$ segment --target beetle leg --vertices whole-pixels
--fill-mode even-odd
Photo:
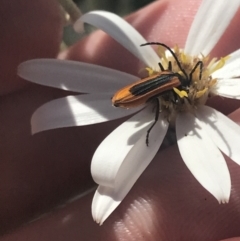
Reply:
[[[165,70],[162,64],[159,62],[158,64],[162,72],[165,71]]]
[[[153,123],[147,131],[146,140],[146,145],[149,146],[149,135],[152,129],[155,125],[157,122],[159,118],[159,111],[160,107],[159,100],[158,98],[154,99],[156,100],[156,106],[155,119]]]
[[[168,70],[172,71],[172,62],[170,60],[168,63]]]

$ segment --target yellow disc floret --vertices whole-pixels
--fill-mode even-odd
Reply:
[[[199,105],[204,105],[210,96],[210,92],[215,86],[217,82],[217,79],[213,79],[211,75],[213,72],[223,67],[226,61],[230,57],[226,56],[218,61],[215,57],[211,61],[209,56],[204,56],[200,54],[199,56],[191,56],[187,54],[177,46],[176,45],[173,49],[175,56],[173,56],[168,49],[167,51],[163,46],[159,46],[158,50],[158,54],[160,58],[160,63],[165,70],[167,70],[169,66],[169,62],[171,62],[171,67],[170,71],[177,73],[184,78],[189,80],[188,84],[183,84],[177,88],[173,88],[172,91],[168,91],[164,94],[162,94],[158,97],[160,101],[161,105],[161,111],[166,113],[169,121],[174,121],[174,116],[176,116],[177,112],[187,111],[194,112]],[[151,76],[160,72],[154,70],[150,68],[145,68],[150,76]]]

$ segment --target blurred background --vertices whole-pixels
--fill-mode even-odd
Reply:
[[[96,10],[104,10],[112,12],[117,14],[121,16],[124,16],[134,11],[139,9],[152,2],[154,1],[152,0],[114,0],[116,1],[108,0],[74,0],[73,1],[76,5],[81,11],[82,13],[83,14],[89,11]],[[91,26],[87,25],[85,25],[85,33],[81,34],[77,34],[73,31],[72,26],[68,25],[66,25],[64,29],[64,34],[63,39],[64,43],[62,46],[62,50],[66,47],[71,45],[91,32],[95,30],[95,28]],[[59,0],[60,4],[63,5],[67,3],[69,3],[73,0],[64,0]]]
[[[149,0],[114,0],[116,1],[108,0],[99,0],[101,1],[95,0],[75,0],[74,2],[79,6],[83,13],[91,10],[100,9],[110,11],[118,14],[122,16],[127,14],[144,6],[153,1]]]

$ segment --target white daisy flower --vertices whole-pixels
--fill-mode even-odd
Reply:
[[[70,96],[49,102],[37,109],[33,115],[31,121],[33,133],[54,128],[94,124],[122,117],[144,108],[113,131],[100,145],[93,156],[91,170],[93,178],[99,186],[94,196],[92,207],[92,216],[101,225],[106,219],[122,201],[141,174],[149,164],[159,149],[166,134],[169,125],[175,125],[178,147],[183,160],[198,182],[216,198],[220,204],[229,201],[231,186],[230,174],[222,153],[226,155],[240,165],[240,127],[230,119],[211,107],[204,106],[209,96],[218,95],[230,98],[240,99],[240,69],[240,50],[230,54],[226,57],[219,60],[209,58],[209,54],[222,35],[239,8],[240,0],[203,0],[190,29],[184,49],[173,48],[174,54],[170,50],[165,51],[161,45],[157,54],[150,46],[139,47],[147,42],[137,31],[124,20],[112,13],[101,11],[90,12],[82,16],[75,24],[76,29],[84,22],[91,24],[105,31],[137,57],[145,63],[150,77],[163,75],[159,66],[172,74],[179,85],[167,87],[168,91],[152,98],[160,102],[160,113],[156,112],[155,102],[147,102],[145,108],[139,104],[145,103],[141,97],[136,108],[125,109],[112,107],[111,98],[119,89],[138,80],[139,78],[126,73],[90,64],[71,61],[51,60],[32,60],[21,64],[19,68],[19,75],[24,78],[33,82],[66,90],[88,93],[84,95]],[[156,117],[157,121],[148,135],[149,145],[145,145],[147,132],[154,122]],[[179,81],[190,80],[187,84]],[[170,61],[172,70],[168,70]],[[167,83],[171,83],[172,77]],[[114,99],[120,99],[115,95]]]

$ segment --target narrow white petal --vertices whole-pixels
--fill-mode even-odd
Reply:
[[[140,47],[140,45],[148,42],[141,36],[139,32],[123,19],[120,17],[112,13],[104,11],[93,11],[88,13],[87,13],[80,17],[80,19],[76,22],[74,26],[76,31],[78,30],[78,26],[83,22],[90,24],[104,31],[108,34],[127,49],[133,54],[147,65],[147,66],[152,67],[157,70],[159,69],[158,63],[159,61],[159,57],[155,52],[150,46]]]
[[[95,194],[92,205],[92,214],[95,221],[101,224],[105,221],[108,216],[112,213],[125,197],[136,181],[152,160],[157,152],[165,136],[168,125],[167,121],[161,116],[159,121],[155,125],[150,133],[149,139],[150,141],[149,146],[146,146],[146,127],[141,131],[128,133],[126,131],[124,138],[116,139],[112,138],[111,146],[109,146],[104,150],[106,158],[104,163],[99,161],[99,165],[106,169],[105,173],[109,183],[109,176],[111,173],[106,172],[113,172],[114,178],[111,184],[106,186],[100,185]],[[119,161],[118,155],[122,156],[120,152],[131,138],[133,138],[135,145],[129,143],[128,145],[134,146],[127,153],[125,152],[126,157]],[[114,165],[117,165],[117,171],[110,167]],[[114,154],[108,152],[114,148]],[[114,164],[118,161],[120,164]],[[129,148],[124,147],[128,150]],[[148,124],[147,128],[149,128]]]
[[[36,60],[31,60],[21,63],[18,68],[18,75],[23,78],[32,82],[61,89],[85,93],[98,93],[111,92],[113,93],[119,89],[139,79],[138,77],[119,71],[112,69],[96,65],[85,63],[80,62],[63,60],[51,59],[34,59]]]
[[[220,202],[228,202],[230,195],[231,184],[230,175],[224,157],[208,135],[203,128],[200,127],[197,119],[192,114],[188,113],[183,113],[178,116],[176,123],[176,131],[179,149],[181,155],[185,163],[191,172],[201,185],[207,190]]]
[[[214,72],[212,75],[213,78],[229,78],[240,77],[240,49],[234,52],[229,55],[230,58],[226,61],[225,65],[220,69]]]
[[[219,79],[217,84],[215,88],[214,88],[212,92],[216,94],[224,97],[236,99],[240,99],[240,78],[235,78],[237,79]]]
[[[192,55],[199,55],[201,52],[204,56],[208,55],[221,37],[225,30],[227,28],[233,17],[238,10],[240,4],[240,0],[232,0],[228,1],[224,0],[203,0],[200,6],[190,29],[185,46],[185,53]]]
[[[92,160],[91,167],[92,176],[96,183],[106,186],[110,185],[112,188],[114,185],[114,181],[116,177],[117,173],[125,158],[128,153],[142,135],[142,131],[145,134],[149,124],[153,121],[154,117],[153,107],[150,105],[144,109],[140,112],[135,115],[121,125],[116,129],[108,136],[106,137],[96,150]],[[119,143],[118,145],[115,143]]]
[[[214,109],[207,106],[203,106],[198,109],[197,114],[201,121],[199,124],[204,128],[209,135],[213,141],[223,153],[230,157],[235,162],[240,165],[240,126],[238,125],[226,116]]]
[[[107,94],[85,94],[87,95],[70,96],[54,100],[43,105],[36,110],[33,115],[31,121],[32,129],[32,133],[35,133],[46,130],[74,126],[80,126],[94,124],[103,122],[123,117],[131,114],[139,110],[139,108],[128,109],[116,108],[111,105],[111,95]]]

